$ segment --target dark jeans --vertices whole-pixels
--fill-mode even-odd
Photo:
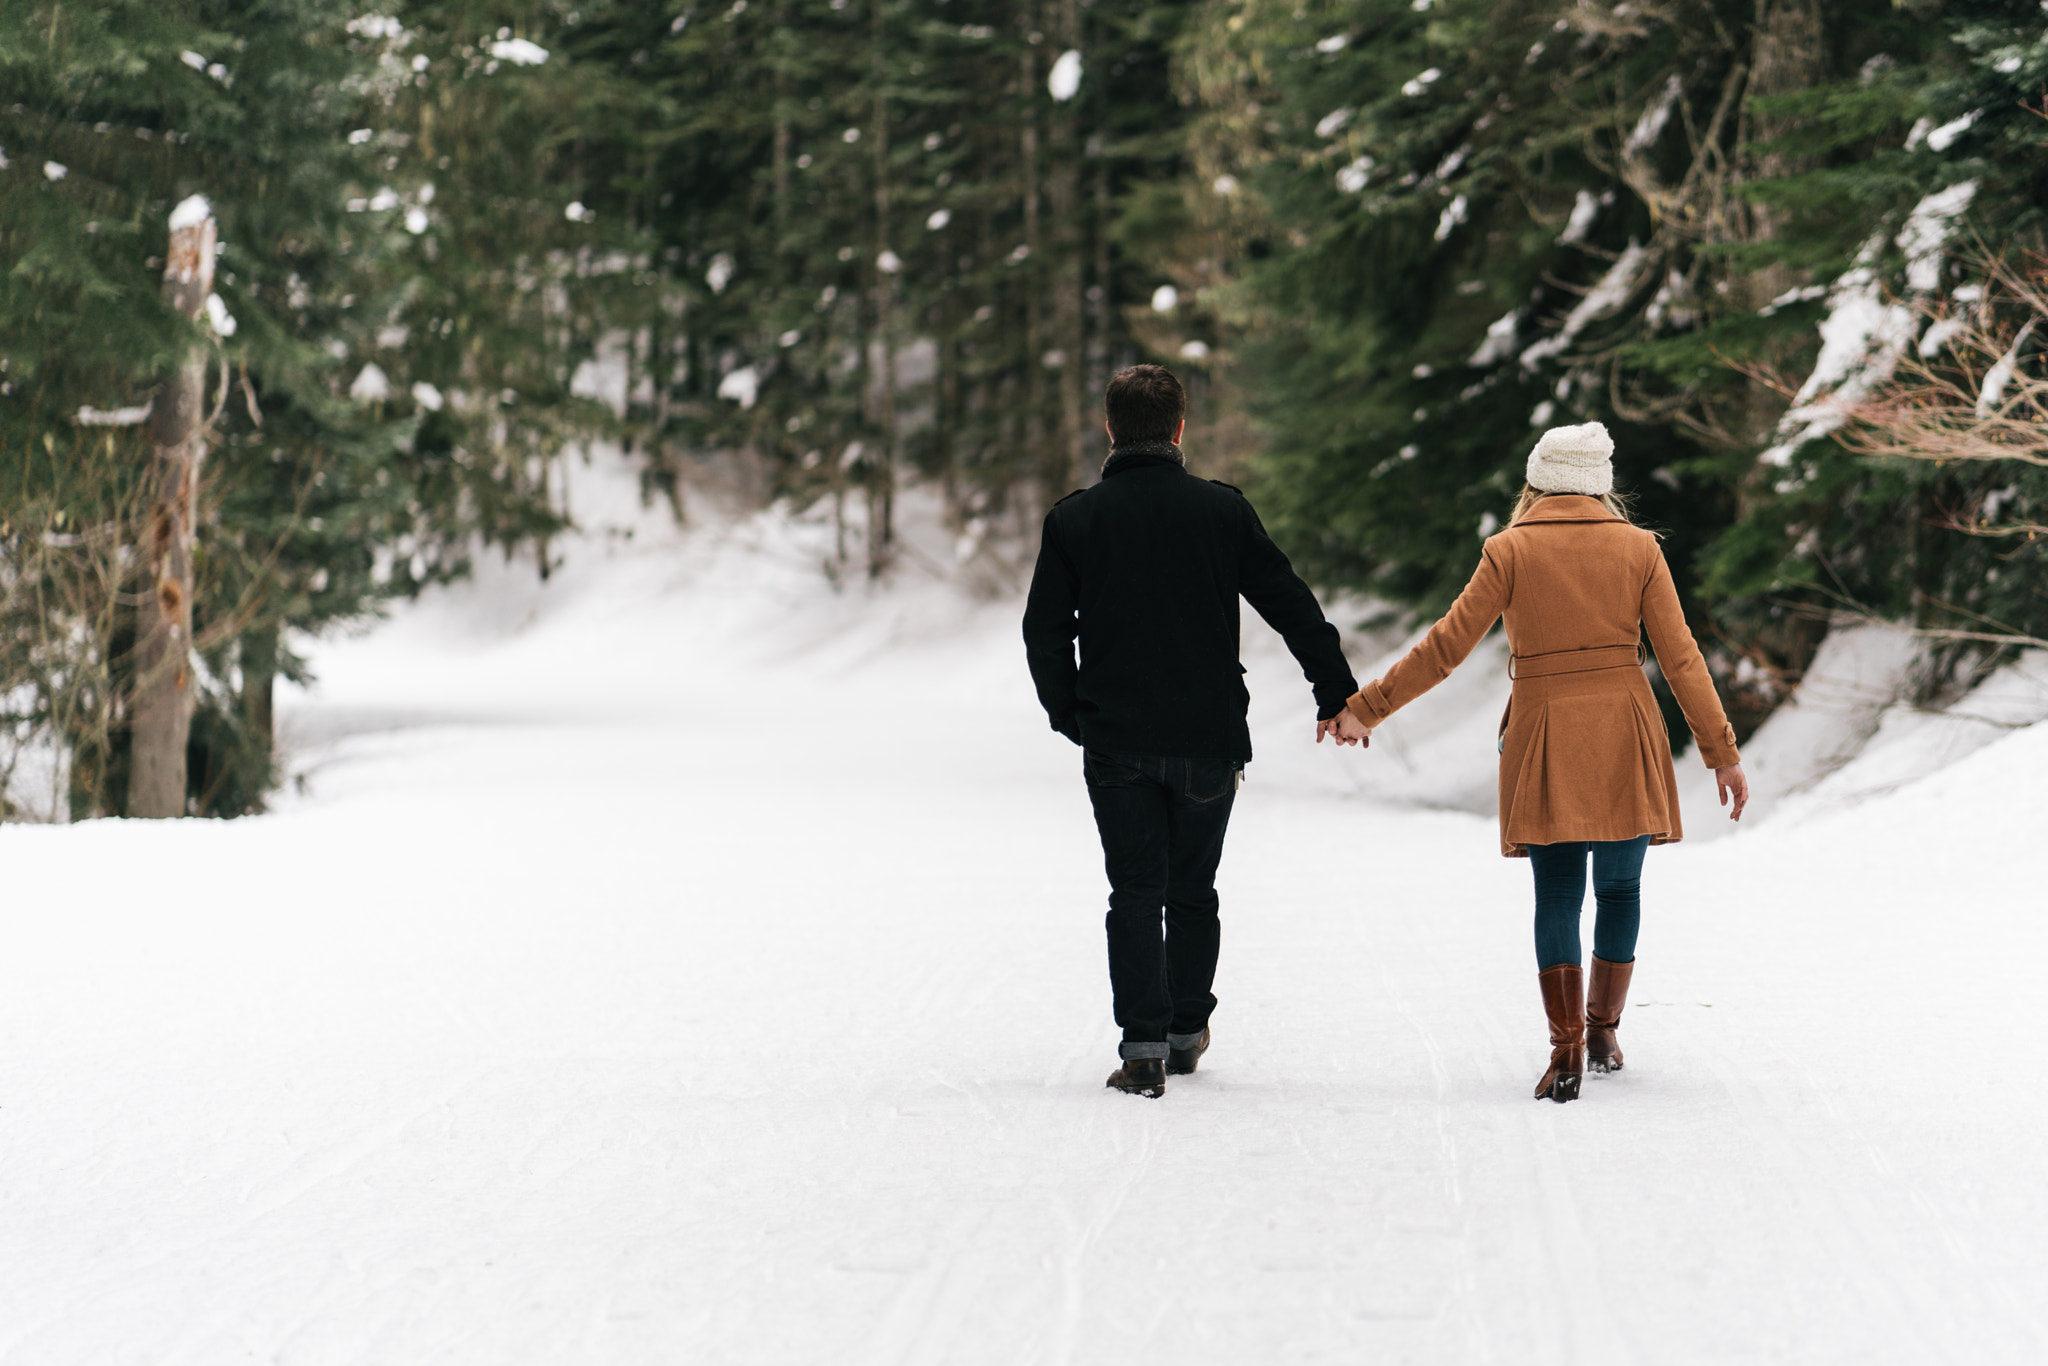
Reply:
[[[1599,957],[1613,963],[1633,962],[1640,921],[1640,873],[1650,837],[1646,835],[1628,841],[1572,842],[1528,846],[1536,894],[1535,939],[1539,970],[1560,964],[1581,965],[1580,921],[1585,893],[1587,857],[1590,850],[1597,907],[1594,952]]]
[[[1103,846],[1111,890],[1106,925],[1115,1021],[1123,1028],[1122,1058],[1165,1058],[1170,1042],[1188,1047],[1207,1025],[1216,1001],[1211,991],[1219,946],[1218,898],[1214,886],[1240,766],[1235,761],[1114,755],[1085,750],[1083,769]]]

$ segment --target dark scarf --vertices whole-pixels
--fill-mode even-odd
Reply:
[[[1102,474],[1108,474],[1112,464],[1124,462],[1126,457],[1165,457],[1184,467],[1186,462],[1185,454],[1177,443],[1162,439],[1155,439],[1120,443],[1114,444],[1102,467]],[[1132,460],[1126,463],[1152,463],[1148,461]]]

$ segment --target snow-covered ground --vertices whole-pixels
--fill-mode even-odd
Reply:
[[[1159,1103],[1103,1091],[1115,1054],[1099,935],[1104,889],[1076,751],[1044,728],[1024,674],[1014,598],[973,599],[914,563],[888,591],[829,590],[816,570],[824,528],[769,519],[671,533],[595,470],[574,491],[590,534],[546,588],[504,568],[317,654],[322,683],[287,709],[301,786],[260,820],[0,829],[7,888],[0,973],[0,1362],[565,1363],[2038,1362],[2048,1358],[2048,1182],[2042,832],[2048,673],[2013,670],[1943,717],[1899,707],[1897,642],[1844,634],[1820,688],[1751,746],[1762,820],[1652,854],[1626,1069],[1566,1107],[1528,1098],[1547,1051],[1531,959],[1526,865],[1498,859],[1486,814],[1502,677],[1484,657],[1361,752],[1312,746],[1306,685],[1247,613],[1257,746],[1222,873],[1226,932],[1214,1050]],[[1717,822],[1706,798],[1686,813],[1699,836]],[[1358,643],[1362,676],[1394,641]]]

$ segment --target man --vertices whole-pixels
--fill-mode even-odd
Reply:
[[[1334,730],[1356,685],[1333,627],[1238,489],[1189,475],[1179,443],[1185,427],[1186,393],[1165,368],[1140,364],[1117,373],[1106,388],[1106,425],[1113,446],[1098,485],[1062,499],[1047,515],[1023,624],[1029,667],[1052,728],[1084,747],[1084,772],[1112,884],[1106,925],[1115,1021],[1122,1027],[1121,1064],[1106,1085],[1153,1098],[1164,1094],[1166,1073],[1191,1074],[1208,1044],[1219,936],[1215,879],[1234,795],[1251,752],[1238,643],[1240,594],[1282,635],[1315,690],[1319,736]]]

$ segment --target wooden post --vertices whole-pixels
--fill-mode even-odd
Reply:
[[[203,415],[206,351],[196,343],[180,358],[159,389],[151,419],[152,457],[145,495],[146,518],[139,547],[142,559],[134,667],[128,711],[131,757],[126,809],[130,817],[161,818],[183,816],[186,811],[186,754],[192,711],[191,621],[194,584],[193,529],[199,473],[204,451]],[[173,212],[163,289],[167,306],[195,322],[202,315],[213,284],[217,224],[204,200],[194,195]]]

